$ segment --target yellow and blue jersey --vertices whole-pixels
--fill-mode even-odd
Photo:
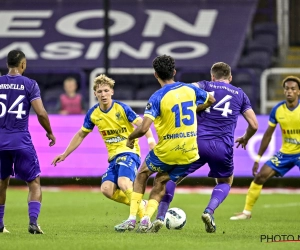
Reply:
[[[158,142],[154,149],[155,155],[163,162],[170,165],[181,165],[193,162],[199,158],[197,142],[197,124],[196,111],[197,105],[207,102],[209,96],[207,92],[190,84],[185,84],[180,82],[176,82],[171,84],[167,84],[151,96],[146,107],[144,116],[153,120],[158,137]]]
[[[105,111],[101,110],[99,104],[94,105],[87,113],[85,117],[84,123],[81,129],[86,132],[91,132],[96,125],[104,141],[107,149],[110,161],[117,155],[121,153],[128,152],[134,153],[140,156],[140,148],[137,140],[136,139],[133,150],[126,146],[126,142],[129,135],[134,131],[134,127],[131,123],[135,124],[138,119],[141,119],[129,106],[119,101],[113,100],[112,105],[109,110]]]
[[[282,136],[282,146],[280,152],[287,154],[300,154],[300,125],[299,127],[300,121],[300,107],[299,102],[297,107],[291,110],[286,106],[286,102],[282,101],[275,106],[272,110],[270,114],[269,121],[269,126],[275,127],[278,122],[281,128]]]

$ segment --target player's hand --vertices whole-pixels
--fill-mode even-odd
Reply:
[[[66,156],[63,154],[56,156],[52,162],[51,165],[57,166],[56,165],[56,164],[65,160]]]
[[[53,134],[51,134],[47,133],[46,135],[47,137],[50,141],[49,145],[50,147],[54,145],[55,145],[56,141],[56,139]]]
[[[259,166],[259,163],[255,162],[252,169],[252,173],[254,177],[257,175]]]
[[[134,140],[130,140],[128,137],[127,141],[126,146],[132,149],[134,148],[134,144],[135,140],[133,139]]]
[[[236,139],[235,143],[237,143],[236,149],[237,148],[241,145],[243,149],[244,148],[246,151],[246,146],[248,142],[248,139],[247,141],[244,137],[240,137]]]

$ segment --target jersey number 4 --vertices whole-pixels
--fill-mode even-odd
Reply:
[[[187,101],[181,103],[181,113],[180,110],[179,105],[177,104],[173,106],[171,110],[175,113],[175,127],[180,127],[181,125],[181,121],[186,125],[189,126],[193,124],[194,124],[194,114],[193,110],[189,109],[193,106],[193,101]],[[190,118],[184,118],[181,120],[180,116],[180,112],[183,116],[187,116]]]
[[[16,114],[16,118],[18,119],[22,119],[22,115],[26,115],[26,111],[24,110],[23,109],[23,103],[22,101],[25,97],[25,95],[19,95],[18,97],[13,103],[7,111],[7,108],[5,104],[4,103],[0,101],[1,110],[0,117],[1,119],[6,113],[6,112],[10,114]],[[0,100],[2,99],[7,100],[7,95],[5,94],[0,94]],[[18,105],[17,109],[16,111],[12,110]]]
[[[227,95],[216,104],[211,108],[213,109],[222,112],[222,116],[226,117],[229,115],[227,114],[232,114],[232,110],[228,108],[230,107],[230,101],[228,100],[232,99],[232,96],[228,95]],[[207,108],[204,110],[208,113],[210,113],[210,107],[208,108]],[[210,94],[213,96],[214,96],[215,92],[213,91],[211,92],[207,92]],[[223,108],[219,106],[223,105],[224,103],[224,107]]]

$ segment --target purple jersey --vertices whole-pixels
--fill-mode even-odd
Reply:
[[[197,117],[198,127],[197,132],[197,136],[202,139],[207,139],[209,140],[218,138],[224,141],[227,145],[234,146],[234,131],[236,127],[237,121],[239,115],[244,113],[247,109],[252,109],[249,99],[242,89],[236,87],[230,84],[222,82],[216,82],[202,81],[198,83],[199,87],[203,89],[213,95],[216,101],[213,105],[202,112],[198,113]]]
[[[9,150],[20,149],[28,147],[32,145],[31,137],[28,130],[28,121],[29,113],[31,106],[31,102],[36,99],[40,98],[40,91],[38,85],[35,81],[23,76],[19,75],[5,75],[0,77],[0,146],[0,150]]]

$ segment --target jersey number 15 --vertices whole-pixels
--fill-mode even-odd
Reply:
[[[176,104],[173,106],[171,110],[175,113],[175,127],[180,127],[181,125],[181,120],[185,125],[189,126],[194,124],[194,112],[189,108],[193,107],[193,101],[187,101],[181,103],[181,111],[180,113],[180,108],[178,104]],[[181,119],[180,116],[181,112],[183,116],[187,116],[190,118],[185,118]]]

